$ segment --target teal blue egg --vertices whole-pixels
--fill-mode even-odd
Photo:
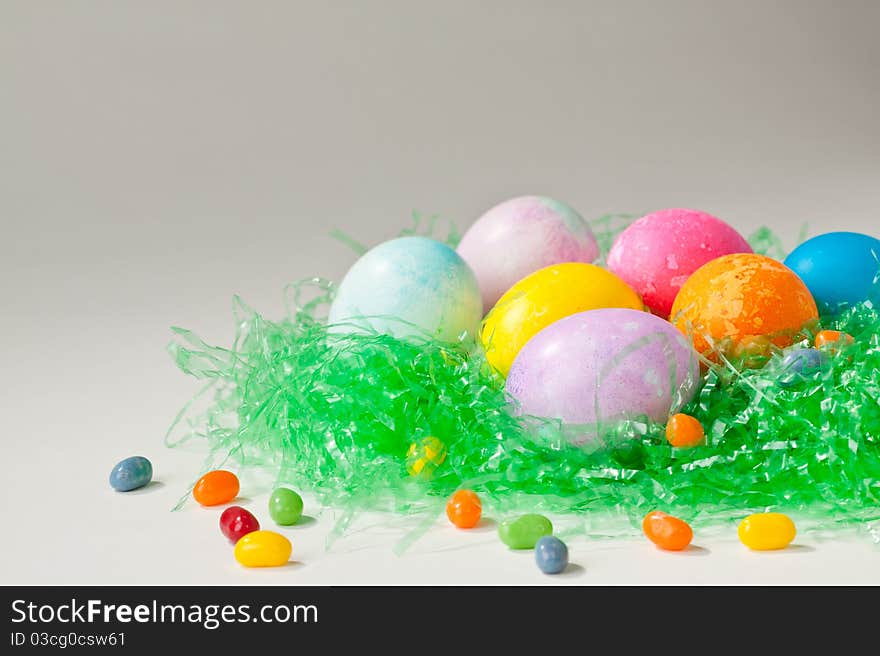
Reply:
[[[332,333],[369,333],[386,334],[402,338],[417,336],[453,342],[463,335],[476,336],[482,313],[481,295],[474,272],[455,251],[444,243],[424,237],[413,236],[394,239],[380,244],[362,256],[350,269],[339,286],[328,317]]]

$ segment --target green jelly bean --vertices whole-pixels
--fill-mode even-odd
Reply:
[[[282,487],[274,490],[269,500],[269,512],[270,516],[275,523],[282,526],[287,526],[295,524],[302,517],[303,507],[302,497],[292,489]]]
[[[515,519],[502,522],[498,530],[501,541],[512,549],[533,549],[540,538],[552,534],[553,528],[549,519],[540,514],[525,514]]]

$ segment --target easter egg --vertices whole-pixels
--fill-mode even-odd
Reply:
[[[691,399],[697,387],[699,368],[698,358],[688,342],[670,323],[652,314],[631,309],[598,309],[575,314],[555,322],[534,336],[521,350],[514,361],[506,381],[505,391],[519,405],[514,409],[521,414],[562,419],[565,423],[590,425],[646,416],[655,421],[662,421]]]
[[[646,306],[653,312],[665,318],[669,317],[677,293],[689,276],[704,264],[720,256],[735,253],[752,253],[752,248],[738,232],[720,219],[701,211],[686,209],[668,209],[649,214],[632,223],[614,241],[607,258],[608,267],[640,294]]]
[[[409,236],[384,242],[364,254],[350,269],[339,286],[328,316],[331,333],[378,333],[399,337],[426,336],[445,341],[455,341],[463,332],[476,336],[482,313],[482,303],[476,279],[469,266],[452,248],[438,241],[418,236]]]
[[[566,262],[593,262],[600,252],[597,241],[588,223],[573,209],[564,203],[542,196],[524,196],[505,201],[487,211],[463,235],[457,251],[475,272],[481,290],[484,311],[488,312],[503,294],[518,281],[535,271],[551,265]]]
[[[521,348],[538,332],[561,318],[591,309],[616,307],[642,310],[644,306],[636,293],[616,275],[595,265],[584,263],[564,263],[547,267],[531,274],[518,282],[505,293],[484,320],[480,332],[480,338],[485,349],[487,360],[501,375],[506,375]]]
[[[771,343],[783,348],[797,340],[803,328],[819,319],[817,307],[807,287],[793,271],[780,262],[759,254],[731,254],[715,259],[699,268],[684,284],[674,302],[671,319],[682,332],[692,337],[695,349],[703,354],[715,349],[724,355],[759,354],[767,351]]]
[[[134,490],[145,486],[151,482],[153,473],[152,465],[149,459],[141,456],[133,456],[120,461],[113,469],[109,477],[109,482],[112,488],[118,491],[125,492]]]
[[[803,281],[809,289],[821,312],[833,314],[850,306],[868,300],[880,303],[880,280],[877,280],[880,273],[880,240],[868,235],[851,232],[831,232],[811,238],[796,248],[784,261]]]

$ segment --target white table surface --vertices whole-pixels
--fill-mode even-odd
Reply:
[[[465,227],[491,205],[516,194],[544,193],[567,201],[588,217],[685,205],[711,211],[746,233],[769,224],[792,246],[800,228],[878,231],[880,163],[878,4],[859,2],[667,2],[602,2],[490,2],[244,2],[56,3],[10,0],[0,4],[0,318],[0,514],[3,518],[0,584],[232,583],[321,584],[880,583],[880,549],[865,534],[820,541],[807,535],[783,553],[750,553],[728,533],[696,536],[697,551],[664,554],[644,540],[570,540],[572,567],[564,576],[541,576],[528,554],[505,551],[491,526],[465,533],[439,523],[401,557],[392,548],[405,532],[399,517],[363,516],[351,533],[324,549],[335,518],[307,499],[308,524],[290,528],[296,562],[279,570],[247,571],[238,567],[217,528],[218,509],[169,511],[201,468],[201,453],[163,448],[164,430],[198,384],[177,371],[164,349],[173,324],[193,329],[213,343],[228,344],[233,334],[230,297],[235,293],[272,318],[281,312],[281,290],[288,281],[318,275],[339,280],[354,257],[326,235],[334,226],[369,244],[393,236],[415,210],[439,214]],[[124,495],[111,491],[106,478],[117,460],[136,453],[152,458],[158,482],[143,491]],[[249,493],[245,504],[266,521],[266,493]]]

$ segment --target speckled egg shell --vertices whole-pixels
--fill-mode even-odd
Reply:
[[[723,221],[705,212],[687,209],[667,209],[646,215],[628,226],[617,238],[611,248],[607,260],[608,267],[631,286],[642,298],[648,308],[656,314],[665,318],[669,317],[674,300],[680,288],[691,274],[708,261],[732,253],[752,253],[752,248],[739,233]]]
[[[521,414],[558,418],[569,424],[611,423],[623,419],[644,416],[661,422],[692,398],[697,386],[700,367],[696,354],[675,327],[655,315],[635,310],[614,308],[592,310],[571,315],[552,324],[535,335],[521,350],[514,361],[506,381],[506,391]]]
[[[488,311],[510,287],[526,276],[544,267],[565,262],[580,262],[589,263],[595,260],[599,253],[597,241],[588,223],[574,209],[563,203],[543,196],[523,196],[506,201],[490,209],[477,220],[464,235],[457,250],[474,271],[481,291],[484,313]]]
[[[743,351],[765,353],[771,344],[781,348],[788,346],[799,339],[804,328],[818,319],[817,306],[805,284],[793,271],[780,262],[760,254],[732,254],[715,259],[699,268],[685,283],[676,298],[672,311],[672,320],[683,333],[692,337],[696,351],[714,356],[716,352],[735,356]]]

